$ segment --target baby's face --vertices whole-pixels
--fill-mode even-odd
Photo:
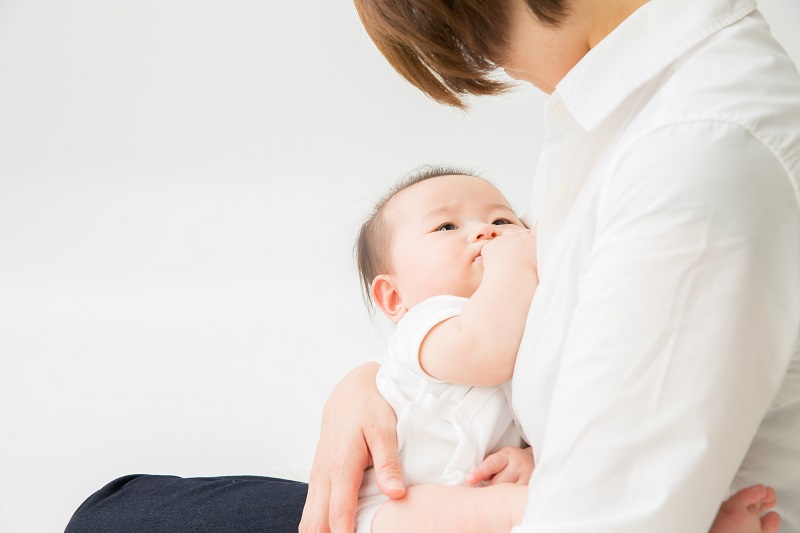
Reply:
[[[511,226],[524,227],[498,189],[483,179],[464,175],[448,175],[425,180],[398,193],[386,207],[386,221],[392,232],[390,254],[397,289],[407,309],[430,297],[447,294],[469,298],[479,286],[483,275],[482,247]]]

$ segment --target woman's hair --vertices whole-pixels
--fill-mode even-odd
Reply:
[[[379,50],[399,74],[437,102],[465,109],[465,95],[493,95],[508,89],[509,83],[492,78],[508,48],[508,15],[510,0],[353,0],[365,29]],[[545,25],[559,26],[568,12],[568,0],[525,0],[532,13]]]
[[[374,204],[373,208],[361,227],[354,248],[354,253],[364,298],[368,308],[372,308],[371,290],[372,282],[378,275],[391,272],[392,267],[389,250],[391,245],[392,228],[388,227],[384,211],[389,201],[402,191],[416,184],[429,179],[443,176],[458,175],[465,175],[477,177],[475,173],[454,167],[429,165],[418,168],[406,175],[394,185]]]

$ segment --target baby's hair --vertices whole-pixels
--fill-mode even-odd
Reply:
[[[391,230],[388,226],[385,219],[384,210],[389,201],[402,191],[420,182],[437,177],[455,175],[465,175],[479,177],[473,172],[467,170],[449,166],[441,166],[427,165],[418,168],[409,173],[393,185],[374,205],[370,213],[361,227],[354,248],[354,253],[365,302],[370,310],[374,309],[371,294],[372,282],[377,276],[391,271],[389,248],[391,244]]]

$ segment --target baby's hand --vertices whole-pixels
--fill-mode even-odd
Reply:
[[[494,268],[490,265],[528,265],[536,269],[537,264],[536,247],[536,228],[528,229],[507,225],[502,234],[486,243],[481,250],[485,267]]]
[[[492,485],[503,483],[527,484],[532,474],[534,467],[532,448],[523,449],[512,446],[507,446],[487,456],[482,463],[473,469],[466,477],[466,481],[472,485],[484,481],[491,480]]]

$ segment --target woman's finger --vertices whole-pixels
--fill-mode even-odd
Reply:
[[[340,468],[335,473],[331,484],[330,503],[328,518],[331,533],[352,533],[354,529],[358,492],[363,476],[364,469]]]
[[[304,507],[301,521],[299,527],[299,533],[329,533],[328,521],[328,513],[330,497],[330,481],[315,473],[317,470],[315,457],[315,465],[312,469],[312,473],[310,477],[309,484],[308,493]]]
[[[395,425],[381,428],[372,427],[369,432],[365,431],[365,439],[372,455],[372,459],[379,488],[388,497],[394,499],[402,498],[405,494],[405,485],[401,466],[397,453],[397,441]]]

